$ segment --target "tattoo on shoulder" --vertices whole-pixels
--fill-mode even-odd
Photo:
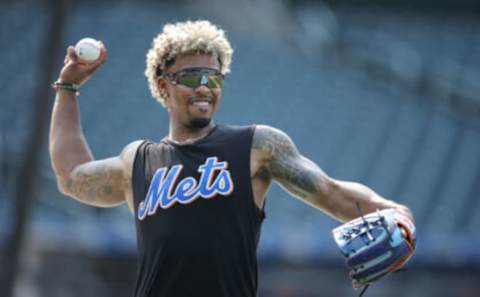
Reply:
[[[269,154],[273,158],[283,154],[290,155],[298,154],[296,147],[287,135],[280,131],[272,128],[266,128],[262,127],[257,129],[254,135],[252,146],[255,149],[261,150]]]
[[[287,135],[280,131],[272,128],[263,128],[255,134],[252,146],[255,149],[261,150],[267,153],[270,157],[266,165],[274,178],[283,186],[294,195],[304,198],[317,192],[320,189],[318,184],[321,180],[322,171],[312,162],[304,157],[300,154],[292,141]]]

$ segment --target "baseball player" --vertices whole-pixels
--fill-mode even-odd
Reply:
[[[79,87],[88,80],[105,61],[108,52],[102,43],[99,61],[87,65],[81,64],[72,46],[68,47],[65,63],[55,84],[56,97],[52,115],[49,147],[53,166],[61,192],[87,204],[100,207],[115,206],[126,202],[135,218],[138,246],[138,273],[134,297],[188,297],[203,296],[248,297],[256,296],[258,284],[256,251],[264,214],[265,197],[272,182],[276,181],[288,192],[306,203],[343,222],[357,219],[362,213],[367,214],[356,228],[352,223],[336,240],[344,240],[342,248],[346,257],[357,256],[351,265],[354,287],[362,286],[402,266],[413,252],[414,232],[413,218],[409,208],[382,197],[366,186],[357,183],[336,180],[330,177],[313,162],[301,154],[289,136],[278,129],[266,125],[236,126],[215,124],[213,117],[221,102],[224,79],[230,68],[233,51],[224,31],[207,21],[189,21],[165,25],[162,32],[154,39],[147,56],[145,73],[152,95],[169,112],[169,134],[159,141],[139,140],[126,145],[118,156],[102,160],[94,160],[82,131],[77,103]],[[383,243],[366,254],[357,254],[377,242]],[[389,211],[373,218],[375,211]],[[387,232],[389,241],[378,234]],[[389,261],[385,255],[390,253],[394,256]],[[353,239],[361,239],[361,248]],[[407,245],[408,249],[394,249]]]

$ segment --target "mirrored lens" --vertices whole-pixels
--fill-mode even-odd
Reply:
[[[208,81],[207,86],[210,88],[219,88],[223,87],[223,77],[220,75],[211,75],[208,77]]]
[[[203,73],[188,73],[180,75],[179,74],[177,81],[178,83],[188,87],[195,88],[202,84],[202,79],[205,75],[207,79],[206,83],[207,87],[211,88],[221,88],[223,85],[223,78],[221,75],[211,74],[210,75]]]
[[[184,74],[178,77],[178,83],[188,87],[194,88],[198,86],[201,78],[203,76],[200,74]]]

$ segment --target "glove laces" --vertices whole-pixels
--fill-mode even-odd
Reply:
[[[364,215],[360,205],[358,201],[356,203],[357,210],[365,225],[367,229],[367,234],[370,238],[371,237],[370,228],[370,226],[368,222],[364,217]],[[367,290],[369,288],[370,284],[366,284],[363,288],[358,297],[362,297]],[[406,268],[401,268],[393,272],[396,273],[406,271],[408,271],[408,269]],[[391,240],[391,234],[387,227],[384,225],[383,225],[388,235],[390,240]]]

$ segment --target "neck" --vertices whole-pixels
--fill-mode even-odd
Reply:
[[[168,138],[172,141],[179,143],[186,143],[193,142],[202,138],[206,136],[215,126],[213,119],[207,126],[200,128],[184,127],[186,126],[176,125],[171,122],[170,121],[169,134]]]

